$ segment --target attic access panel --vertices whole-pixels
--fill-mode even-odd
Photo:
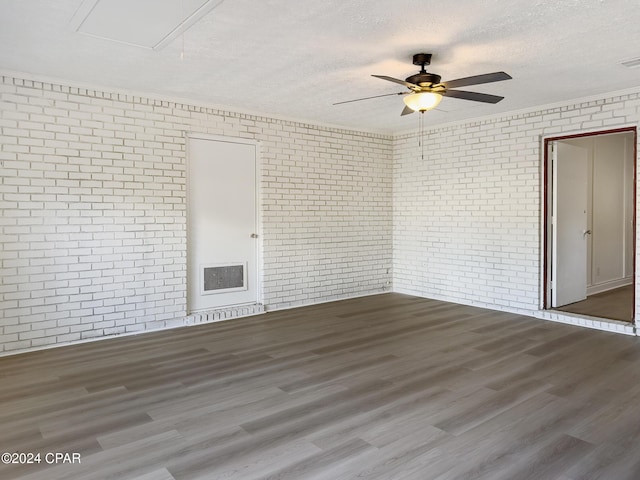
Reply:
[[[84,0],[74,15],[70,23],[75,32],[130,45],[156,50],[162,48],[220,4],[224,0]]]

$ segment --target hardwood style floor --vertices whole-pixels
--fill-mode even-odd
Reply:
[[[633,285],[629,285],[590,296],[585,300],[567,305],[559,308],[556,310],[597,317],[632,322],[633,320]]]
[[[0,465],[0,478],[6,480],[106,479],[165,480],[267,479],[326,480],[355,479],[619,480],[640,478],[640,343],[639,339],[487,310],[395,294],[387,294],[271,313],[261,316],[0,358],[0,452],[40,452],[43,463],[31,465]],[[81,464],[45,464],[46,453],[80,453]]]

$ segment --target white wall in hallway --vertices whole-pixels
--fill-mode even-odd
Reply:
[[[587,149],[589,158],[588,185],[588,222],[587,226],[591,233],[588,239],[587,285],[589,295],[607,290],[631,282],[633,271],[633,244],[628,240],[633,238],[633,146],[634,134],[630,132],[582,137],[562,141],[570,144],[582,146]]]

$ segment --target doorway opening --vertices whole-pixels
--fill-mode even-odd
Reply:
[[[636,138],[636,127],[548,138],[544,140],[544,275],[543,303],[545,309],[566,312],[578,315],[630,322],[635,319],[635,268]]]

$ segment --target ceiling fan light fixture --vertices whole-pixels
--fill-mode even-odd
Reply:
[[[417,92],[404,96],[403,100],[406,106],[415,111],[419,111],[423,112],[435,108],[439,104],[442,99],[442,95],[434,92]]]
[[[457,87],[490,83],[512,79],[510,75],[502,71],[472,76],[441,82],[441,76],[436,74],[426,72],[425,65],[430,64],[431,54],[421,53],[414,55],[413,61],[414,65],[420,65],[421,69],[419,73],[408,77],[404,80],[383,75],[371,75],[377,78],[407,87],[410,91],[406,91],[372,96],[335,103],[335,105],[395,95],[402,95],[406,107],[401,111],[402,116],[418,111],[423,112],[436,108],[444,96],[465,100],[494,104],[500,102],[505,97],[470,91],[456,90]]]

